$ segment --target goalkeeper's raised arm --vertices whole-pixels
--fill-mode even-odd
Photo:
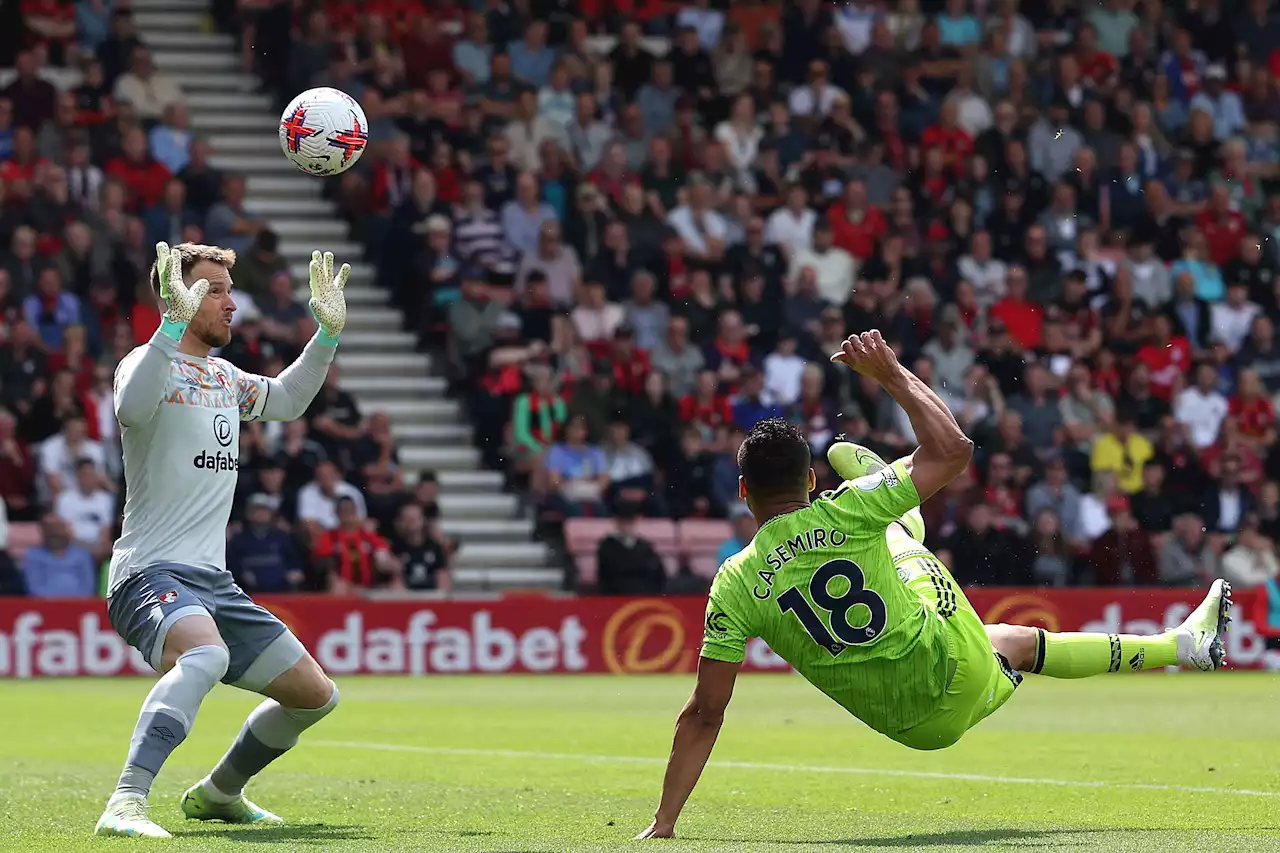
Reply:
[[[926,384],[899,363],[894,351],[883,339],[878,329],[851,336],[843,343],[841,351],[831,355],[831,361],[842,363],[880,383],[906,412],[920,445],[906,463],[921,502],[926,500],[961,474],[972,459],[973,442],[966,436],[945,404]]]
[[[125,426],[142,426],[152,420],[166,394],[171,363],[182,355],[204,360],[211,350],[228,345],[231,337],[231,323],[236,307],[232,291],[231,270],[236,260],[233,250],[195,244],[168,245],[160,242],[151,275],[152,289],[167,306],[161,324],[146,346],[134,350],[118,367],[115,379],[115,407],[118,420]],[[346,263],[335,274],[333,254],[314,252],[310,265],[311,310],[320,328],[298,359],[277,378],[258,377],[237,373],[236,392],[242,419],[290,420],[301,416],[322,385],[346,319],[344,288],[351,269]]]

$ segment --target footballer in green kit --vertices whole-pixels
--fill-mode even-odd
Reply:
[[[840,441],[827,456],[844,483],[812,500],[815,481],[808,442],[795,427],[776,418],[760,422],[749,432],[739,452],[740,493],[760,525],[752,543],[720,566],[709,597],[695,690],[679,715],[656,818],[640,838],[672,837],[677,819],[714,746],[750,638],[759,637],[815,687],[872,728],[906,746],[927,751],[948,746],[1009,700],[1027,672],[1065,679],[1176,665],[1211,671],[1225,664],[1224,635],[1230,616],[1229,588],[1220,580],[1182,626],[1155,636],[1048,632],[1024,626],[985,625],[949,572],[922,543],[926,531],[918,506],[961,474],[971,462],[972,445],[938,396],[902,365],[877,331],[851,336],[832,359],[878,381],[907,413],[920,445],[914,453],[888,465],[869,449]]]

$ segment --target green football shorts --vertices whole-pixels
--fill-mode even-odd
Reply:
[[[956,743],[964,733],[1001,707],[1013,694],[1023,676],[1011,668],[1008,661],[992,647],[983,622],[944,565],[930,557],[915,557],[899,563],[898,569],[906,584],[918,593],[945,623],[950,663],[948,685],[938,709],[924,721],[904,731],[888,735],[894,740],[913,749],[926,750],[940,749]]]

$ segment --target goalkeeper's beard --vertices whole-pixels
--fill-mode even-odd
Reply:
[[[215,349],[227,346],[231,339],[231,328],[220,319],[214,323],[198,326],[195,322],[189,326],[188,331],[202,344],[211,349]]]

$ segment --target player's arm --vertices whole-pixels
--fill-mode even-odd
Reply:
[[[961,474],[972,459],[973,442],[966,436],[945,404],[926,384],[899,363],[892,349],[875,329],[866,333],[850,336],[831,360],[840,362],[880,383],[906,412],[919,443],[917,451],[890,467],[902,467],[914,485],[919,501],[926,500]]]
[[[653,823],[639,838],[665,838],[673,836],[676,820],[697,782],[717,739],[741,664],[701,657],[699,661],[696,685],[692,694],[677,718],[672,748],[664,778],[661,799]]]
[[[679,814],[697,782],[715,743],[744,658],[747,639],[753,634],[749,626],[751,607],[741,599],[745,593],[729,563],[718,572],[709,597],[696,682],[693,692],[677,718],[672,748],[664,778],[661,799],[653,823],[639,838],[671,838]]]
[[[114,383],[114,408],[118,421],[125,426],[138,426],[148,422],[154,417],[165,394],[171,362],[177,357],[179,343],[209,289],[209,281],[202,279],[187,287],[182,277],[181,251],[162,242],[156,245],[157,257],[154,273],[158,282],[160,298],[168,305],[160,326],[146,346],[126,357],[117,368]]]
[[[241,416],[244,420],[292,421],[303,415],[321,389],[335,356],[337,343],[346,320],[346,305],[343,291],[350,274],[350,266],[345,264],[334,274],[332,253],[315,251],[310,262],[310,285],[312,296],[308,304],[320,328],[304,348],[302,354],[276,378],[241,373],[238,390]]]

